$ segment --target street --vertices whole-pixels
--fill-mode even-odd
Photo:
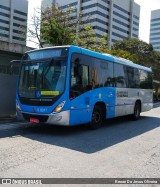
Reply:
[[[110,120],[106,120],[105,125],[101,128],[97,130],[87,130],[85,126],[80,126],[68,128],[66,127],[42,125],[43,126],[35,125],[19,124],[18,126],[10,124],[10,127],[4,124],[0,124],[0,176],[5,178],[10,177],[15,177],[20,178],[24,177],[41,178],[85,178],[87,177],[92,178],[135,177],[139,178],[143,177],[147,178],[155,178],[160,176],[160,104],[156,103],[153,110],[141,114],[141,118],[137,121],[131,121],[128,117],[124,117]]]

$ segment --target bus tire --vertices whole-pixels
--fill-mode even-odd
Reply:
[[[89,125],[89,128],[95,130],[93,129],[97,129],[101,127],[102,125],[103,117],[102,110],[100,106],[96,105],[93,110],[92,115],[92,119]]]
[[[134,120],[138,120],[140,118],[140,114],[141,110],[140,102],[137,102],[135,103],[134,112],[132,116],[133,121]]]

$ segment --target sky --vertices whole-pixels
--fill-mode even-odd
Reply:
[[[160,9],[160,0],[133,0],[138,4],[139,4],[141,8],[140,9],[140,20],[139,35],[139,39],[140,39],[148,43],[149,43],[150,24],[151,10],[153,10]],[[29,2],[29,18],[31,13],[32,14],[34,8],[40,7],[41,1],[42,0],[28,0]]]
[[[140,18],[139,35],[139,39],[140,39],[148,43],[149,43],[149,38],[150,28],[150,24],[151,10],[153,10],[160,9],[160,0],[135,0],[136,3],[140,5],[141,9],[140,7]]]

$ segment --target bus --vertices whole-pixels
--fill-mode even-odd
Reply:
[[[32,123],[42,123],[56,125],[72,126],[75,125],[86,124],[92,129],[96,129],[100,127],[105,119],[113,118],[119,116],[130,115],[135,121],[140,117],[140,113],[151,110],[153,106],[152,73],[152,69],[134,63],[128,60],[107,54],[103,54],[75,46],[59,46],[57,47],[52,47],[39,49],[26,52],[20,62],[20,67],[16,93],[16,109],[17,119],[26,120]]]

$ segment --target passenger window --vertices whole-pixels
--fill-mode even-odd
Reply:
[[[139,88],[140,84],[139,75],[139,70],[131,67],[126,67],[127,74],[128,78],[128,87],[131,88]]]
[[[103,79],[104,79],[105,83],[104,81],[104,86],[111,87],[115,86],[114,85],[113,78],[113,63],[109,62],[107,62],[107,69],[102,68],[104,69],[101,71],[105,71],[105,75]]]
[[[152,89],[152,74],[143,70],[140,70],[140,88],[145,89]]]
[[[124,66],[120,64],[115,64],[114,67],[114,72],[115,86],[119,88],[126,88],[127,86],[127,82],[124,69]]]
[[[92,71],[91,76],[92,74],[92,86],[93,88],[106,87],[113,87],[113,63],[107,62],[109,61],[101,60],[96,58],[92,58],[93,64]]]

